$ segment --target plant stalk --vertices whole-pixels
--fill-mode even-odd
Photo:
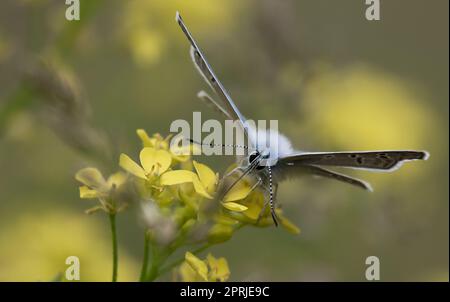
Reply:
[[[117,280],[118,266],[118,245],[117,241],[116,222],[116,214],[114,213],[110,213],[109,215],[110,223],[112,238],[113,265],[112,276],[112,282],[116,282]]]
[[[147,231],[145,231],[144,238],[144,249],[143,260],[140,277],[139,281],[145,281],[146,276],[148,268],[149,252],[149,248],[150,242],[149,237],[147,233]]]

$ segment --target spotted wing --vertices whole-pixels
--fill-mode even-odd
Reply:
[[[241,113],[222,84],[217,77],[198,46],[192,35],[184,23],[178,11],[176,15],[176,20],[179,25],[189,41],[191,45],[191,56],[193,61],[199,72],[205,80],[214,91],[218,95],[222,102],[224,106],[224,108],[233,119],[239,121],[246,140],[248,139],[248,135],[245,122],[245,118]]]
[[[403,162],[414,160],[426,160],[428,157],[428,153],[424,151],[366,151],[364,152],[335,152],[313,153],[301,153],[279,159],[278,162],[281,166],[300,165],[332,166],[354,168],[382,171],[392,171],[400,167]]]

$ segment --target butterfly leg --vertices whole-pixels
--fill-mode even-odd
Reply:
[[[243,173],[245,171],[243,167],[239,166],[233,169],[229,172],[223,176],[224,179],[231,176],[232,175],[237,172],[239,172]]]
[[[263,188],[265,192],[269,194],[269,198],[267,198],[267,194],[265,194],[264,203],[256,221],[257,225],[264,215],[266,211],[268,203],[270,205],[271,213],[272,218],[275,225],[276,226],[278,226],[278,219],[275,210],[275,200],[278,188],[278,184],[274,184],[272,190],[270,185],[267,187],[261,187]]]
[[[261,177],[258,177],[257,180],[250,189],[249,193],[253,192],[256,188],[262,184],[262,180]]]
[[[271,190],[270,195],[270,201],[269,199],[271,214],[272,218],[275,225],[276,226],[278,226],[278,219],[277,215],[275,211],[275,203],[276,195],[278,187],[278,184],[274,184],[276,185],[273,185],[273,190]]]
[[[270,166],[267,167],[268,172],[269,184],[269,195],[270,199],[269,199],[271,215],[275,226],[278,226],[278,221],[277,216],[275,210],[275,196],[274,192],[276,193],[277,188],[277,184],[274,185],[273,183],[272,170]]]

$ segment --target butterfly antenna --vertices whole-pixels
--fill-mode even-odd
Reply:
[[[269,166],[267,166],[269,174],[269,200],[271,215],[274,223],[278,228],[278,219],[275,210],[274,201],[273,184],[271,167]]]
[[[194,144],[200,145],[201,146],[218,147],[229,147],[238,148],[249,149],[248,146],[243,145],[227,144],[215,144],[213,143],[207,144],[195,141],[196,140],[190,139],[189,140],[190,142]]]

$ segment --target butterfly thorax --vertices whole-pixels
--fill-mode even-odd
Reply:
[[[249,135],[250,139],[253,143],[253,150],[249,150],[249,163],[253,161],[256,158],[257,154],[260,154],[263,161],[264,165],[274,165],[279,158],[290,155],[294,152],[291,143],[288,138],[277,131],[272,129],[265,130],[261,130],[249,129]]]

